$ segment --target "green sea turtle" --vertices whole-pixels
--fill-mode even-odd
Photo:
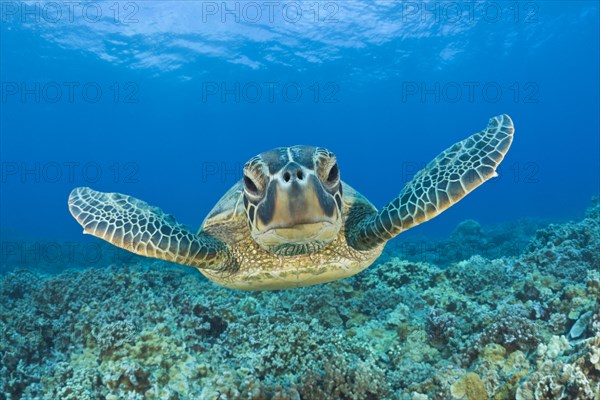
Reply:
[[[225,194],[205,219],[198,233],[194,233],[161,210],[133,197],[116,193],[101,193],[85,187],[75,188],[69,196],[69,209],[84,231],[137,254],[195,267],[212,281],[230,288],[248,290],[266,290],[305,286],[336,280],[356,274],[372,264],[380,255],[387,241],[404,231],[438,215],[487,180],[497,175],[496,170],[511,145],[514,129],[511,119],[506,115],[491,118],[486,129],[455,144],[441,153],[413,178],[393,200],[379,211],[364,197],[340,179],[340,172],[336,158],[332,152],[320,147],[298,146],[276,148],[251,158],[244,166],[242,179]]]

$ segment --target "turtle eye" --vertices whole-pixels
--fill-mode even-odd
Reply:
[[[328,175],[327,180],[328,184],[332,184],[336,183],[339,178],[339,170],[338,165],[336,162],[331,168]]]
[[[244,175],[244,185],[246,190],[251,194],[256,195],[260,195],[259,190],[257,186],[251,178],[246,175]]]

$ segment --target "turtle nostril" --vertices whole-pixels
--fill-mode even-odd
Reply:
[[[283,176],[285,182],[289,182],[289,181],[291,178],[291,176],[289,172],[285,172]]]
[[[298,170],[296,174],[297,178],[300,180],[304,179],[303,178],[303,174],[301,170]]]

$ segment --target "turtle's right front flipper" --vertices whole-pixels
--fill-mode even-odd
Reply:
[[[160,259],[203,269],[222,271],[233,269],[233,259],[225,244],[217,238],[202,232],[196,235],[161,210],[135,198],[123,194],[98,192],[86,187],[80,187],[73,190],[69,197],[69,209],[72,215],[84,229],[84,233],[93,235],[136,254]]]
[[[486,129],[452,145],[436,157],[407,184],[398,196],[389,203],[379,212],[365,212],[362,218],[356,218],[346,225],[346,234],[349,245],[361,250],[372,249],[404,231],[433,218],[459,201],[476,188],[493,177],[497,176],[496,170],[511,146],[514,132],[513,122],[508,115],[501,115],[490,119]]]

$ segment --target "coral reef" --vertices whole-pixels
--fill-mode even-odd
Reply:
[[[411,232],[405,237],[401,235],[395,240],[389,243],[384,251],[384,255],[391,257],[398,257],[415,262],[425,262],[443,267],[447,267],[476,255],[482,256],[488,259],[494,259],[504,257],[517,257],[525,252],[529,243],[539,229],[547,227],[551,221],[544,219],[527,218],[485,227],[473,220],[466,220],[459,224],[447,238],[441,238],[421,237]]]
[[[474,373],[468,373],[459,380],[454,383],[451,387],[451,393],[453,398],[460,399],[466,398],[468,400],[484,400],[489,398],[486,388],[480,377]]]
[[[277,292],[241,292],[225,289],[203,279],[196,271],[161,262],[117,262],[108,268],[89,268],[50,274],[20,268],[0,277],[0,399],[334,399],[469,400],[492,399],[573,399],[600,400],[600,244],[599,207],[597,199],[582,221],[549,226],[537,232],[523,253],[493,259],[475,254],[445,266],[400,259],[390,252],[366,271],[354,277],[324,285]],[[462,223],[453,236],[474,238],[487,233],[475,221]]]

